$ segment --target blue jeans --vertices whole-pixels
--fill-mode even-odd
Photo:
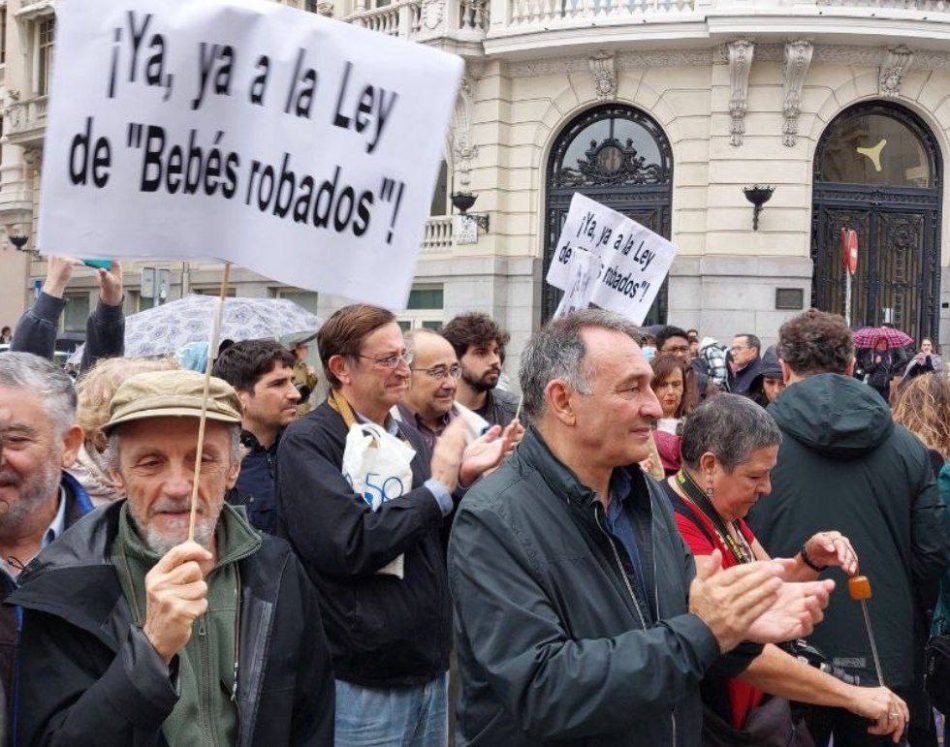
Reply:
[[[335,709],[335,744],[339,747],[446,747],[448,743],[448,674],[446,673],[422,686],[385,689],[365,688],[340,680],[335,681],[336,704]]]

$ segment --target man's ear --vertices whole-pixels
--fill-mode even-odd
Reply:
[[[73,424],[63,435],[63,447],[61,457],[61,465],[62,469],[67,469],[75,463],[78,453],[84,441],[85,434],[83,428],[77,424]]]
[[[348,359],[341,355],[334,355],[328,360],[327,365],[329,369],[340,383],[347,384],[351,382],[351,363]]]
[[[572,396],[575,392],[571,386],[561,379],[552,379],[545,388],[545,399],[548,411],[565,425],[572,426],[576,425],[576,415],[573,405]]]
[[[242,412],[246,412],[248,405],[249,400],[253,398],[253,392],[239,389],[235,389],[242,406]]]
[[[784,384],[788,385],[790,381],[792,375],[792,371],[788,365],[783,359],[779,359],[779,363],[782,371]]]
[[[856,364],[856,358],[852,357],[845,370],[845,375],[851,378],[854,374]]]
[[[234,488],[240,472],[242,460],[238,458],[231,463],[229,467],[226,479],[226,486],[229,490]]]

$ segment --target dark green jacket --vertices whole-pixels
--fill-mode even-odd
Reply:
[[[920,660],[924,623],[922,608],[932,609],[934,595],[928,591],[950,562],[950,526],[938,493],[926,448],[910,432],[893,422],[888,406],[872,388],[851,377],[823,373],[789,386],[769,408],[784,435],[776,468],[771,472],[772,494],[761,499],[746,518],[763,547],[773,556],[792,557],[806,540],[819,531],[838,530],[850,539],[859,557],[861,574],[870,578],[873,596],[868,605],[887,686],[907,689],[922,678],[914,663]],[[863,685],[877,682],[860,604],[850,599],[846,577],[836,569],[825,573],[838,582],[823,622],[809,640],[844,669],[860,676]]]
[[[695,573],[693,557],[679,536],[670,506],[661,489],[636,466],[628,470],[635,490],[623,504],[636,529],[649,603],[638,605],[627,582],[638,583],[619,565],[624,549],[603,532],[604,513],[593,492],[580,483],[574,473],[555,458],[534,429],[530,429],[516,451],[496,473],[474,485],[462,502],[452,530],[449,552],[449,575],[456,616],[456,644],[462,689],[458,720],[463,744],[510,747],[547,745],[595,747],[700,745],[702,713],[698,684],[711,665],[720,661],[723,673],[739,673],[750,661],[749,656],[720,657],[718,645],[709,628],[697,617],[688,613],[688,589]]]
[[[8,601],[24,608],[24,624],[18,654],[20,688],[17,745],[45,745],[113,747],[161,747],[167,744],[161,728],[179,699],[173,675],[135,624],[108,551],[116,537],[122,501],[101,507],[78,522],[33,559],[21,576],[21,586]],[[285,541],[264,535],[260,549],[238,563],[241,582],[236,705],[238,723],[236,747],[328,747],[333,744],[334,686],[316,593]]]

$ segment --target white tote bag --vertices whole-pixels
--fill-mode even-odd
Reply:
[[[398,499],[413,489],[411,464],[416,452],[410,445],[392,435],[376,423],[353,423],[348,430],[342,464],[342,474],[356,492],[373,511],[378,511],[385,502]],[[402,554],[375,572],[404,578],[404,555]]]

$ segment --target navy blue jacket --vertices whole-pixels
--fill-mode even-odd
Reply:
[[[247,431],[242,431],[241,442],[249,451],[242,460],[240,473],[234,489],[228,493],[228,502],[237,505],[243,505],[251,525],[260,531],[272,534],[276,533],[278,512],[275,496],[275,467],[277,450],[280,440],[280,434],[270,448],[265,449],[253,434]]]

